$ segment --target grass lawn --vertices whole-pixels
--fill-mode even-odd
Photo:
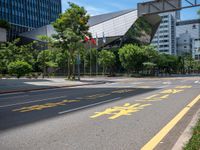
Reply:
[[[191,139],[189,140],[188,145],[187,143],[184,149],[185,150],[200,150],[200,120],[199,120],[196,126],[193,130],[193,135]]]

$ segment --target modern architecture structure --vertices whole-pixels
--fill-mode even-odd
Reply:
[[[176,23],[179,18],[180,20],[180,13],[178,12],[171,12],[167,13],[163,13],[159,15],[162,17],[162,21],[153,39],[151,44],[156,47],[156,48],[159,52],[168,54],[175,55],[177,54],[176,45]]]
[[[161,19],[158,15],[156,15],[146,16],[138,18],[137,15],[137,10],[133,9],[128,9],[130,10],[126,10],[112,13],[104,14],[96,16],[91,17],[88,23],[90,27],[89,32],[91,32],[93,38],[98,38],[98,48],[105,47],[103,48],[120,47],[125,44],[132,43],[149,44],[151,41],[160,23]],[[23,37],[27,39],[33,39],[33,40],[37,39],[37,36],[41,34],[49,36],[55,32],[52,26],[48,24],[48,26],[33,30],[33,31],[20,34]]]
[[[8,38],[9,40],[13,39],[17,37],[19,33],[26,32],[46,25],[56,20],[61,12],[61,0],[0,0],[0,20],[4,20],[10,23],[11,24],[11,28],[8,33]]]

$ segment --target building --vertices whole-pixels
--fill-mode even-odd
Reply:
[[[170,12],[166,13],[163,13],[159,15],[162,17],[162,21],[153,39],[151,44],[156,47],[156,48],[159,52],[168,54],[175,55],[177,54],[176,45],[176,23],[180,18],[180,13],[178,12]]]
[[[191,35],[187,30],[185,33],[181,33],[177,39],[177,55],[179,56],[183,56],[187,54],[192,54],[193,42],[193,38],[192,40]]]
[[[0,20],[4,20],[10,23],[11,24],[11,28],[8,33],[8,39],[11,40],[17,37],[19,33],[26,32],[46,25],[56,20],[61,12],[61,0],[0,0]]]
[[[200,19],[194,19],[194,20],[178,21],[176,26],[177,30],[176,28],[177,37],[180,37],[181,34],[186,32],[186,31],[190,34],[192,39],[199,39],[200,35]]]
[[[5,28],[1,28],[0,26],[0,43],[5,42],[7,41],[7,37],[6,36],[7,32]]]
[[[177,46],[177,50],[179,55],[183,55],[185,52],[189,53],[193,55],[193,58],[197,58],[198,60],[199,51],[198,53],[199,49],[198,43],[200,38],[200,19],[193,19],[195,20],[191,20],[181,21],[177,22],[177,28],[176,26],[177,34],[177,42],[178,42]]]
[[[160,23],[161,19],[158,15],[146,16],[139,18],[137,16],[137,10],[133,9],[128,9],[130,10],[127,10],[111,13],[94,16],[90,18],[89,23],[88,23],[90,27],[89,31],[92,34],[93,38],[98,38],[98,48],[104,47],[106,50],[106,48],[119,47],[123,46],[125,44],[132,43],[149,44],[151,41]],[[20,34],[21,37],[34,40],[38,38],[36,37],[41,34],[49,36],[55,32],[52,26],[50,24],[49,26],[43,27],[33,30],[33,31]]]
[[[193,57],[195,60],[200,61],[200,39],[194,39],[193,42],[193,54],[192,52]]]

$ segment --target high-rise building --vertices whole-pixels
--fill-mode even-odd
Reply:
[[[17,37],[19,33],[26,32],[36,28],[38,28],[51,23],[52,22],[56,20],[61,12],[61,0],[0,0],[0,20],[4,20],[10,23],[11,27],[10,31],[8,33],[8,38],[9,40],[13,39]]]
[[[176,21],[180,19],[180,15],[179,12],[171,12],[167,13],[163,13],[159,15],[162,17],[162,21],[153,39],[151,44],[156,47],[156,48],[159,52],[168,54],[175,55],[177,54],[176,47]]]

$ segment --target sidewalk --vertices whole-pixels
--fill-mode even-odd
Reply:
[[[47,79],[0,79],[0,94],[13,93],[20,92],[24,92],[41,90],[48,89],[52,89],[66,87],[82,86],[87,85],[91,85],[102,84],[106,82],[107,81],[102,80],[88,79],[84,79],[80,81],[72,81],[66,80],[63,78],[49,78]]]

